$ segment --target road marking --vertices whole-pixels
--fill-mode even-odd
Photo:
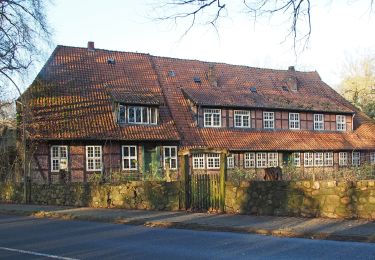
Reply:
[[[55,255],[47,254],[31,251],[24,250],[11,248],[4,247],[0,247],[0,250],[2,250],[14,252],[25,254],[33,255],[37,256],[41,256],[49,258],[65,260],[78,260],[78,259],[66,257],[59,256]]]

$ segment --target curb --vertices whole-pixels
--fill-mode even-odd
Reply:
[[[72,214],[60,213],[44,211],[5,210],[0,210],[0,214],[9,215],[28,216],[36,218],[48,218],[66,220],[91,221],[109,223],[115,224],[134,225],[149,227],[184,229],[201,231],[224,232],[255,234],[278,237],[299,238],[318,240],[330,240],[339,241],[358,242],[375,243],[375,236],[345,235],[330,233],[318,232],[314,233],[308,232],[298,232],[281,229],[276,229],[272,230],[268,229],[262,229],[250,227],[239,227],[216,225],[211,225],[196,223],[173,222],[165,221],[147,221],[147,219],[139,220],[135,220],[123,218],[99,217],[84,215],[79,216]]]

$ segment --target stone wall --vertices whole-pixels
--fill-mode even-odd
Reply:
[[[102,207],[122,208],[129,209],[178,210],[183,207],[180,186],[180,182],[135,181],[125,183],[116,185],[112,184],[93,184],[87,183],[51,184],[31,184],[30,199],[30,204],[49,205],[79,206]],[[23,194],[23,188],[22,184],[0,184],[0,202],[11,202],[18,203],[22,202]]]
[[[23,190],[24,192],[23,185],[20,183],[4,183],[0,182],[0,202],[5,203],[22,203],[24,195]]]
[[[265,215],[292,216],[313,217],[344,218],[356,218],[375,219],[375,180],[367,180],[365,181],[349,182],[341,181],[287,181],[273,182],[269,181],[265,182],[260,181],[246,182],[242,182],[239,186],[226,182],[226,212],[231,213],[235,213]]]

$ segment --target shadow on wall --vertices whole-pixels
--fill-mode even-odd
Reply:
[[[226,212],[231,213],[251,214],[260,215],[290,216],[311,217],[344,218],[356,218],[375,219],[375,186],[374,181],[361,181],[355,182],[345,181],[341,182],[331,181],[269,181],[265,182],[254,181],[250,182],[243,182],[239,185],[234,185],[227,182],[226,195]]]

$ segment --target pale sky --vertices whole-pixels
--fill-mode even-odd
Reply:
[[[298,70],[317,70],[324,81],[334,87],[339,83],[342,64],[348,55],[354,57],[365,52],[373,53],[375,44],[375,13],[369,14],[369,0],[315,1],[311,2],[319,2],[318,6],[312,6],[312,34],[308,48],[296,57],[290,40],[284,41],[289,24],[283,23],[285,17],[275,17],[270,20],[262,19],[255,23],[234,3],[243,1],[225,1],[232,5],[227,16],[220,20],[218,27],[219,35],[212,27],[199,25],[191,30],[185,37],[179,39],[187,27],[187,23],[180,23],[176,26],[170,22],[158,22],[150,18],[161,16],[153,8],[157,1],[147,0],[55,0],[48,10],[49,21],[54,31],[54,45],[63,45],[85,47],[88,41],[94,41],[97,48],[123,51],[149,53],[153,55],[221,62],[258,67],[285,69],[294,64]],[[45,61],[37,66],[37,70],[31,77],[33,79]]]

